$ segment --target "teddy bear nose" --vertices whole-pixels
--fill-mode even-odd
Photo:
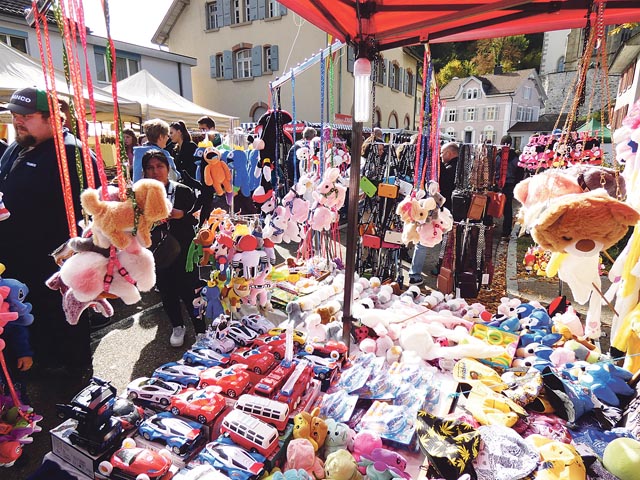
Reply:
[[[595,247],[595,243],[593,240],[589,239],[582,239],[578,241],[577,241],[575,246],[577,250],[581,251],[582,252],[587,252],[592,251]]]

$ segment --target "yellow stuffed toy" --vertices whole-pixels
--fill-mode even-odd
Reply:
[[[229,168],[225,162],[220,158],[220,151],[211,147],[205,150],[203,157],[207,164],[204,170],[204,180],[206,185],[214,187],[216,194],[220,196],[226,193],[231,193],[233,189],[231,181],[231,173]]]

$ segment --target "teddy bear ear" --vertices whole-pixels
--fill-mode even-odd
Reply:
[[[609,203],[609,207],[611,215],[613,219],[622,224],[627,225],[635,225],[640,219],[640,213],[629,205],[619,201],[614,201]]]

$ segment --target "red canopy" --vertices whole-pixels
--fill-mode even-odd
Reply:
[[[574,28],[585,27],[587,10],[590,0],[420,0],[278,0],[283,4],[322,30],[346,42],[360,43],[373,40],[375,50],[379,51],[428,41],[432,43],[454,42]],[[605,24],[618,24],[640,20],[640,0],[608,0],[605,6]]]

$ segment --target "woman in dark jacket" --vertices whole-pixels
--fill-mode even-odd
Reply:
[[[190,316],[196,333],[204,333],[205,325],[203,320],[195,317],[193,313],[193,301],[196,295],[195,291],[200,286],[196,271],[187,272],[185,267],[187,254],[194,235],[195,218],[190,214],[195,202],[194,192],[187,186],[177,182],[169,180],[169,164],[165,155],[159,150],[154,149],[146,152],[142,159],[144,177],[157,180],[165,185],[168,200],[173,204],[168,221],[154,228],[152,235],[154,242],[152,249],[157,246],[168,233],[179,243],[179,251],[174,250],[174,254],[166,258],[158,258],[158,249],[156,249],[156,285],[160,293],[164,310],[172,324],[173,330],[169,343],[176,348],[184,344],[185,326],[182,313],[181,299]]]
[[[170,139],[175,145],[173,154],[178,171],[181,172],[184,170],[188,172],[191,177],[195,178],[196,167],[194,155],[198,145],[192,141],[192,138],[183,121],[179,120],[170,124],[169,133]]]

